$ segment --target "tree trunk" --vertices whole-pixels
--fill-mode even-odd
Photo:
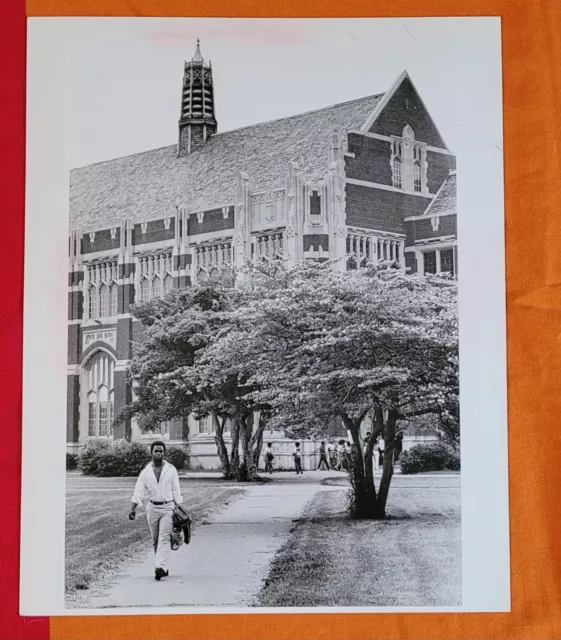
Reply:
[[[238,477],[240,463],[239,456],[239,447],[240,425],[237,417],[233,422],[231,429],[231,439],[232,437],[230,460],[230,471],[229,478],[233,479]]]
[[[251,446],[252,438],[252,432],[253,422],[251,414],[250,416],[242,416],[238,418],[240,439],[242,452],[242,457],[237,474],[238,481],[251,481],[255,479],[256,475],[256,469],[253,458],[253,454]]]
[[[217,448],[218,455],[220,459],[223,476],[227,480],[230,476],[230,460],[223,436],[223,430],[226,420],[225,418],[220,419],[216,413],[217,412],[211,412],[211,417],[214,428],[215,436],[215,441]]]
[[[354,420],[346,415],[342,417],[346,427],[351,433],[354,445],[354,453],[349,471],[351,484],[351,492],[349,508],[352,517],[359,519],[369,519],[375,517],[376,509],[376,493],[372,469],[372,449],[370,449],[370,468],[368,469],[366,461],[368,455],[364,459],[362,452],[360,441],[360,428],[364,415]]]
[[[389,490],[394,470],[393,463],[393,454],[395,443],[395,431],[398,414],[394,409],[389,409],[388,416],[385,426],[385,445],[383,469],[377,500],[377,517],[381,519],[385,518],[386,514],[386,507]]]
[[[259,467],[259,462],[261,454],[263,443],[263,435],[267,421],[266,415],[262,412],[259,417],[259,422],[258,427],[253,434],[251,440],[251,444],[254,465],[258,473]]]
[[[382,405],[376,405],[374,409],[374,426],[371,438],[363,455],[360,445],[360,426],[364,415],[354,420],[348,416],[342,416],[346,428],[351,432],[354,443],[356,443],[352,466],[350,472],[351,490],[350,510],[352,517],[363,519],[384,519],[386,515],[386,505],[393,472],[393,452],[395,444],[395,434],[398,412],[394,410],[389,410],[387,420],[384,422],[384,414]],[[385,444],[383,470],[379,488],[376,490],[372,461],[376,439],[380,434],[384,438]]]

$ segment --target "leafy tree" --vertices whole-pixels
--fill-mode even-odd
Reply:
[[[426,413],[443,414],[443,407],[450,405],[456,390],[450,387],[450,370],[457,366],[456,282],[447,278],[409,276],[386,264],[343,273],[334,272],[328,265],[307,262],[280,273],[268,273],[266,269],[254,269],[250,280],[255,295],[234,313],[237,324],[246,334],[245,352],[249,358],[247,365],[255,374],[249,379],[270,404],[274,421],[289,433],[315,435],[321,433],[331,416],[339,416],[352,436],[354,442],[351,470],[353,493],[351,509],[355,517],[384,518],[393,469],[393,449],[399,421]],[[380,488],[375,487],[372,464],[373,449],[378,436],[383,436],[387,445]],[[373,434],[367,446],[363,447],[359,428],[367,414],[373,419]]]
[[[144,327],[142,343],[137,344],[129,370],[130,377],[136,389],[136,399],[118,416],[118,420],[137,415],[142,427],[147,428],[159,425],[161,421],[182,416],[186,425],[189,414],[196,417],[211,416],[217,449],[225,477],[249,481],[255,477],[262,444],[262,437],[268,414],[268,405],[256,403],[251,393],[255,389],[246,382],[247,375],[235,365],[239,346],[232,345],[229,338],[232,313],[243,299],[243,291],[238,291],[219,282],[210,282],[200,286],[175,292],[166,298],[134,306],[133,311]],[[228,419],[231,424],[231,448],[229,452],[224,437],[224,431]],[[256,411],[260,412],[259,426],[254,430],[254,416]]]

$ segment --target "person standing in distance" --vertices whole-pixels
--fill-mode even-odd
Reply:
[[[300,444],[298,441],[295,445],[295,450],[293,454],[296,472],[297,476],[299,474],[303,474],[303,472],[301,464],[301,453]]]
[[[151,460],[140,474],[135,485],[129,517],[131,521],[136,519],[136,508],[147,499],[146,514],[155,553],[155,579],[158,580],[169,575],[167,564],[171,549],[171,536],[173,528],[173,516],[174,504],[180,504],[184,501],[181,493],[178,474],[176,468],[171,464],[164,460],[166,449],[165,443],[161,441],[156,441],[151,444]]]
[[[320,447],[319,450],[320,456],[320,460],[318,465],[317,470],[320,470],[323,463],[326,465],[327,470],[330,470],[329,460],[328,460],[325,441],[321,441]]]

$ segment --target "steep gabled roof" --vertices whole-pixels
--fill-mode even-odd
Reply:
[[[429,217],[437,214],[452,213],[457,213],[457,187],[456,170],[450,172],[450,174],[437,192],[435,196],[421,217]]]
[[[378,94],[290,117],[216,134],[201,149],[178,159],[175,145],[108,161],[72,170],[70,177],[70,224],[86,231],[105,228],[116,225],[127,216],[138,222],[174,215],[177,205],[193,212],[221,207],[234,202],[240,172],[246,172],[253,181],[255,191],[280,187],[284,185],[290,161],[299,162],[306,178],[316,185],[327,172],[329,140],[335,129],[343,133],[361,127],[383,96]],[[347,142],[345,134],[343,141],[345,151]]]
[[[391,101],[398,90],[404,82],[409,83],[417,98],[422,108],[432,124],[437,135],[445,149],[449,150],[435,122],[425,104],[420,94],[408,73],[404,70],[377,104],[374,110],[362,126],[361,131],[365,132],[370,131]]]

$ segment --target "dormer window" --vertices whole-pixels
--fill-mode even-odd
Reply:
[[[427,170],[426,145],[415,142],[414,132],[408,124],[404,129],[402,138],[394,138],[392,141],[392,154],[391,158],[392,176],[392,184],[394,188],[402,189],[408,192],[428,194],[427,181]]]

